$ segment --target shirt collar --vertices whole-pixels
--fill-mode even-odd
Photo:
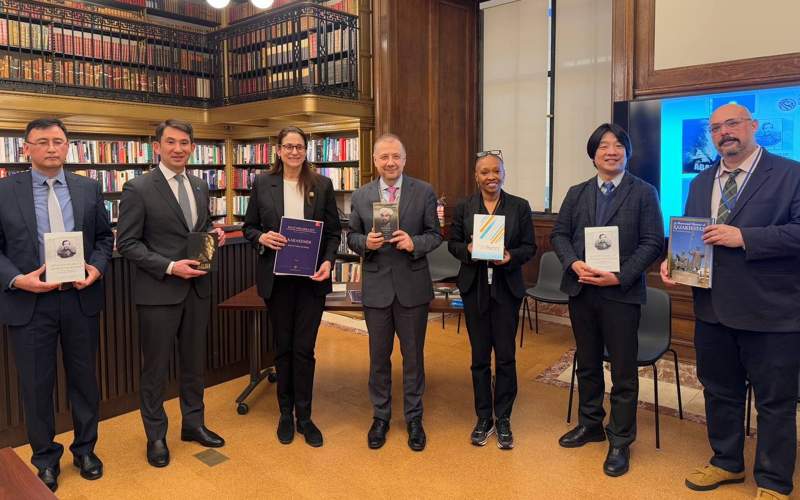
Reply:
[[[746,175],[748,175],[751,169],[755,168],[755,162],[758,157],[760,152],[762,148],[758,146],[737,168],[741,170]],[[718,169],[715,178],[719,178],[724,174],[729,174],[732,170],[728,168],[725,164],[724,158],[722,158]]]
[[[177,174],[168,168],[162,163],[159,163],[159,168],[166,179],[168,181],[175,177],[179,175],[184,175],[182,176],[187,180],[189,179],[186,175],[186,168],[179,174]]]
[[[43,174],[37,170],[33,168],[31,168],[32,181],[34,185],[40,185],[45,184],[48,177]],[[61,185],[66,185],[65,173],[63,168],[61,168],[55,178]]]
[[[618,188],[626,172],[623,169],[623,171],[613,178],[609,181],[614,185],[614,189]],[[598,188],[602,188],[605,182],[599,175],[596,177],[597,181]]]
[[[379,185],[381,192],[384,192],[389,186],[384,181],[382,177],[379,177]],[[402,186],[403,177],[402,173],[399,178],[397,180],[394,185],[399,190],[401,190]]]

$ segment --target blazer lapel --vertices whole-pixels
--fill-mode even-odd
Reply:
[[[16,178],[15,191],[17,202],[26,225],[29,231],[31,239],[34,243],[34,248],[38,260],[39,254],[38,234],[32,186],[32,177],[30,171],[18,174],[14,177]]]
[[[605,226],[618,210],[631,191],[633,182],[629,174],[626,173],[623,177],[619,187],[613,198],[610,206],[605,214],[604,220],[598,222],[598,226]],[[597,193],[597,189],[595,189],[595,198]]]
[[[153,183],[156,189],[164,198],[172,209],[177,218],[186,230],[190,231],[182,211],[175,196],[172,191],[165,177],[161,171],[160,167],[157,166],[152,172],[153,178]]]
[[[512,235],[511,229],[516,227],[516,223],[515,219],[516,215],[516,210],[510,210],[507,204],[508,203],[508,199],[504,192],[501,192],[501,204],[495,211],[495,215],[501,215],[505,217],[504,230],[504,245],[506,249],[509,247],[511,241]]]
[[[70,196],[73,211],[74,225],[74,231],[83,231],[84,213],[84,199],[83,194],[72,177],[73,173],[65,172],[65,176]]]
[[[205,225],[206,216],[208,213],[208,200],[203,194],[201,182],[205,182],[204,180],[187,175],[195,199],[196,214],[196,218],[194,230]]]
[[[283,177],[279,174],[270,174],[269,192],[273,199],[273,205],[278,216],[278,223],[285,212],[284,208],[283,185]]]
[[[708,218],[712,216],[711,211],[711,203],[713,187],[716,180],[716,173],[720,164],[718,162],[708,169],[710,175],[705,175],[699,174],[694,182],[697,182],[697,189],[699,193],[698,200],[701,200],[702,205],[699,214],[686,214],[689,215]]]
[[[596,182],[596,177],[594,177],[585,182],[584,187],[584,193],[580,198],[586,206],[589,216],[588,226],[591,227],[596,225],[596,205],[597,201],[596,197],[597,189],[595,184]]]
[[[412,179],[406,176],[404,176],[400,194],[399,207],[399,223],[400,227],[404,226],[403,222],[407,217],[408,208],[412,205],[413,200],[416,195],[416,190]]]
[[[314,219],[315,210],[318,202],[317,198],[321,195],[322,191],[317,189],[317,185],[312,185],[309,189],[307,195],[304,195],[304,218],[309,220]]]
[[[752,197],[757,190],[761,187],[771,174],[772,163],[764,150],[760,159],[758,165],[754,166],[755,170],[752,173],[751,177],[745,185],[741,194],[738,198],[732,212],[726,223],[730,224],[740,212],[743,207]]]

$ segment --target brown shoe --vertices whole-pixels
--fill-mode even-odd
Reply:
[[[759,487],[755,498],[763,500],[788,500],[789,496],[770,489],[764,488]]]
[[[722,485],[726,484],[741,483],[745,481],[745,476],[744,472],[733,473],[709,464],[702,468],[697,469],[693,472],[685,479],[685,483],[688,488],[697,491],[705,491],[712,490]]]

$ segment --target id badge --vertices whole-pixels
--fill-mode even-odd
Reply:
[[[492,284],[493,276],[493,268],[489,267],[488,269],[487,267],[487,281],[490,286]]]

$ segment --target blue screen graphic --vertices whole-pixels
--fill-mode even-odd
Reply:
[[[772,153],[800,161],[800,138],[794,129],[800,121],[800,86],[788,87],[742,91],[665,99],[661,102],[661,179],[660,194],[665,227],[668,227],[669,217],[682,215],[691,180],[700,172],[708,168],[717,161],[718,155],[708,130],[708,120],[713,111],[724,104],[735,102],[749,109],[758,123],[756,138],[757,142]]]

